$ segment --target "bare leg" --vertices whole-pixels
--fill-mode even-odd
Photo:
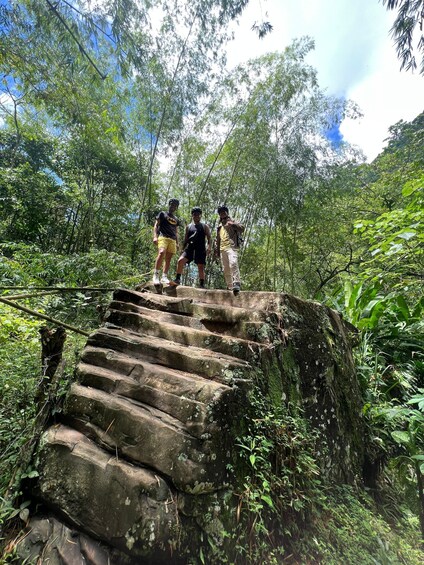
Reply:
[[[165,262],[163,270],[163,274],[166,275],[168,274],[169,269],[171,260],[174,254],[169,252],[166,252],[165,257]]]
[[[199,280],[199,284],[200,288],[205,288],[205,265],[203,264],[198,264]]]
[[[158,250],[158,254],[155,263],[155,271],[159,271],[161,267],[165,257],[165,249],[161,248]]]
[[[178,261],[177,265],[177,269],[176,273],[179,275],[181,275],[184,267],[187,262],[187,258],[185,256],[181,255]]]

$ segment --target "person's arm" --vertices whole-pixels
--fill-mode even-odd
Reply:
[[[158,241],[158,231],[159,221],[160,220],[156,219],[153,230],[153,241],[154,245],[157,245]]]
[[[207,253],[208,255],[211,253],[212,247],[212,242],[211,233],[209,225],[205,224],[205,234],[207,239],[208,245]]]
[[[242,233],[245,229],[245,227],[241,224],[231,219],[227,221],[227,225],[232,226],[237,232]]]
[[[185,231],[184,239],[183,244],[184,249],[188,243],[188,237],[189,229],[189,225],[187,225]]]
[[[189,226],[187,225],[185,229],[183,242],[182,246],[182,250],[184,250],[188,242],[188,230]],[[177,229],[177,248],[178,246],[178,227]]]
[[[220,226],[218,226],[217,231],[216,238],[214,244],[214,256],[218,258],[219,258],[220,250]]]

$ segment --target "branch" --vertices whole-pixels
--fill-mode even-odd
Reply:
[[[45,0],[50,7],[53,12],[77,44],[82,54],[85,56],[101,78],[103,80],[107,78],[107,75],[102,74],[96,65],[77,38],[72,31],[68,25],[62,17],[57,10],[57,6],[54,6],[49,0]]]
[[[350,273],[349,269],[352,265],[361,263],[358,261],[353,261],[353,251],[350,245],[350,258],[346,264],[343,268],[339,268],[335,267],[327,276],[323,278],[319,269],[315,269],[320,279],[320,283],[317,288],[314,292],[314,296],[332,279],[341,273],[344,272]]]
[[[22,311],[32,316],[46,320],[55,324],[55,325],[62,326],[76,333],[84,335],[88,337],[90,333],[75,327],[62,322],[56,319],[25,307],[8,300],[4,298],[0,297],[0,302],[1,302],[11,307]]]

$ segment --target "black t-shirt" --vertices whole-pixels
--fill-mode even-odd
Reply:
[[[180,224],[180,221],[174,215],[169,213],[170,212],[161,211],[156,218],[158,222],[157,232],[159,236],[166,237],[175,240],[177,239],[177,228]]]
[[[187,226],[187,234],[186,232],[187,245],[192,245],[199,249],[205,249],[206,235],[205,229],[205,225],[200,222],[197,225],[193,222]]]

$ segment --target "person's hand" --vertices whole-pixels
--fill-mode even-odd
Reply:
[[[153,239],[153,243],[156,247],[158,244],[158,239],[159,238],[155,237]]]

